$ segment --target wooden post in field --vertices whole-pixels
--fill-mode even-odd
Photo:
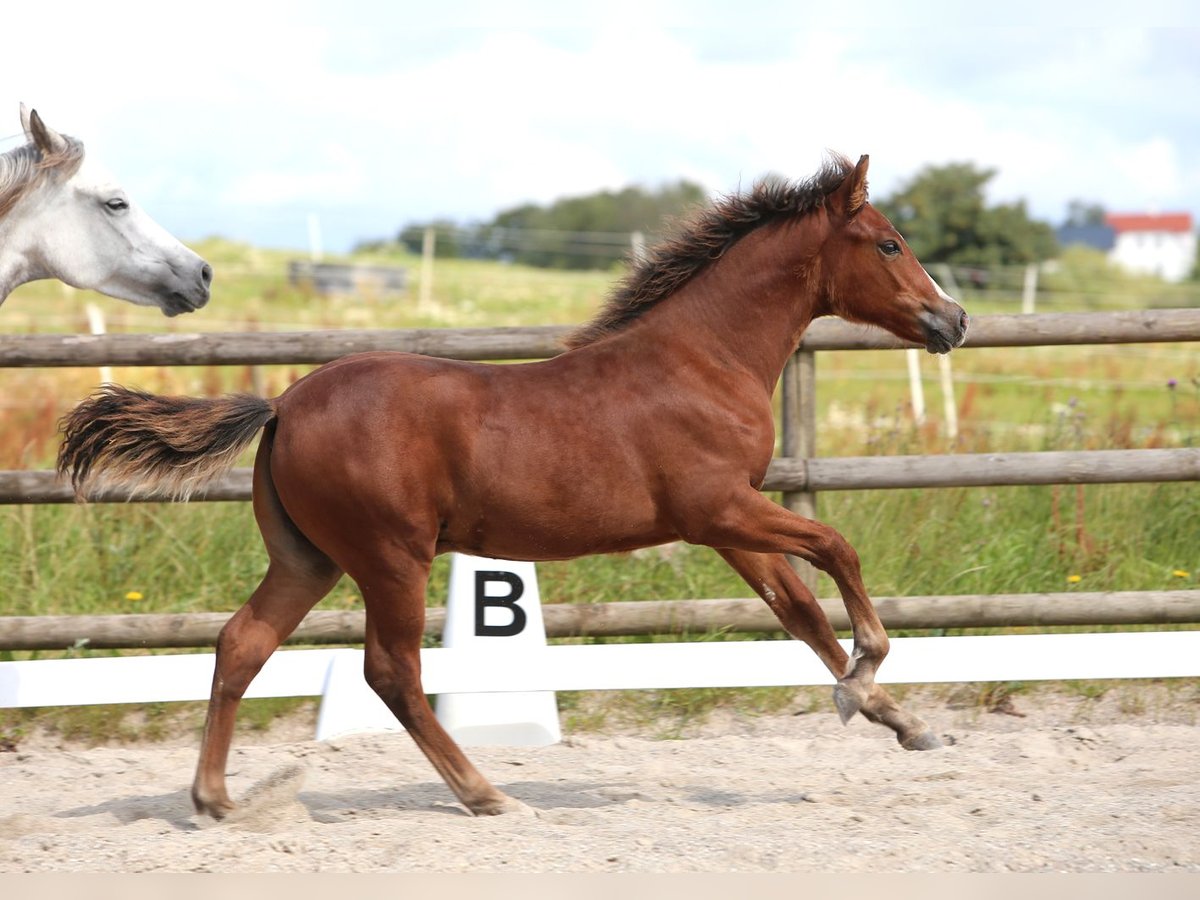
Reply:
[[[908,348],[905,352],[909,381],[912,410],[915,424],[919,426],[925,421],[925,403],[921,378],[919,350]]]
[[[1037,264],[1031,263],[1025,268],[1022,299],[1022,314],[1030,314],[1035,313],[1036,295],[1038,275]]]
[[[86,313],[88,320],[90,333],[94,335],[102,335],[106,333],[106,324],[102,310],[93,303],[87,303],[86,308]],[[99,376],[102,384],[112,383],[113,379],[111,367],[107,365],[99,366]]]
[[[957,407],[955,402],[951,362],[948,355],[938,355],[938,361],[946,436],[952,440],[957,438],[958,432]],[[961,300],[961,292],[951,268],[948,264],[938,264],[936,267],[942,287],[951,296]],[[915,356],[917,351],[910,349],[909,353]],[[913,363],[910,358],[910,378]],[[914,401],[914,415],[917,408]]]
[[[939,354],[937,358],[938,362],[943,403],[943,411],[946,436],[952,440],[956,439],[958,435],[957,407],[955,401],[952,368],[949,354]]]
[[[418,310],[423,313],[428,313],[432,311],[433,307],[434,258],[436,245],[436,235],[434,227],[430,226],[425,228],[422,244],[422,258]]]
[[[646,259],[646,245],[644,232],[638,231],[633,231],[630,236],[631,252],[631,259],[634,264],[640,264]]]
[[[815,353],[810,351],[797,351],[785,366],[782,378],[782,453],[784,457],[808,459],[815,457],[816,409]],[[780,500],[784,507],[806,518],[816,518],[816,494],[807,491],[784,491]],[[817,571],[809,562],[793,557],[788,558],[807,586],[815,592],[817,585]]]

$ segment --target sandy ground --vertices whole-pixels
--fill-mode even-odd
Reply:
[[[311,722],[294,723],[255,743],[240,737],[229,762],[230,791],[246,803],[240,821],[216,824],[192,814],[188,792],[196,752],[191,738],[170,743],[84,748],[37,735],[0,754],[0,872],[639,872],[1200,872],[1200,690],[1193,684],[1116,687],[1099,699],[1070,692],[1039,690],[1017,696],[1008,714],[987,711],[967,695],[913,693],[907,699],[948,741],[944,750],[906,753],[883,730],[860,719],[843,728],[827,703],[818,712],[752,717],[722,711],[681,739],[659,740],[643,726],[620,733],[570,735],[559,745],[541,748],[473,748],[468,753],[492,780],[533,808],[529,815],[469,818],[405,734],[358,735],[321,743],[307,739]]]

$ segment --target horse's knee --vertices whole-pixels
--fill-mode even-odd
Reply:
[[[822,523],[813,522],[813,535],[806,541],[808,552],[808,560],[821,569],[831,574],[839,572],[859,572],[861,567],[858,553],[845,537],[835,529]]]
[[[861,625],[853,628],[854,642],[854,649],[851,662],[852,666],[858,659],[864,659],[870,662],[876,669],[890,652],[890,639],[882,625],[875,627],[868,625]]]

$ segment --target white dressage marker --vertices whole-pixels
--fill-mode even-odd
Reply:
[[[199,309],[208,302],[213,269],[136,206],[112,175],[85,154],[82,142],[48,128],[38,115],[21,104],[20,116],[27,143],[0,156],[0,305],[19,284],[53,277],[77,288],[93,290],[140,305],[158,307],[167,317]]]
[[[458,653],[495,654],[502,667],[514,659],[546,650],[546,638],[535,564],[478,557],[456,553],[452,555],[443,648]],[[484,692],[438,692],[436,707],[437,719],[460,746],[502,745],[509,746],[545,746],[562,740],[555,693],[551,690],[534,689],[499,694]]]

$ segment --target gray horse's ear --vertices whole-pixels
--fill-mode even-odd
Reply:
[[[60,134],[44,124],[36,110],[31,110],[29,114],[29,126],[28,131],[33,141],[44,156],[57,155],[67,150],[68,146],[66,139]]]
[[[21,125],[27,140],[32,141],[33,137],[30,127],[30,110],[24,102],[20,102],[19,107]]]

